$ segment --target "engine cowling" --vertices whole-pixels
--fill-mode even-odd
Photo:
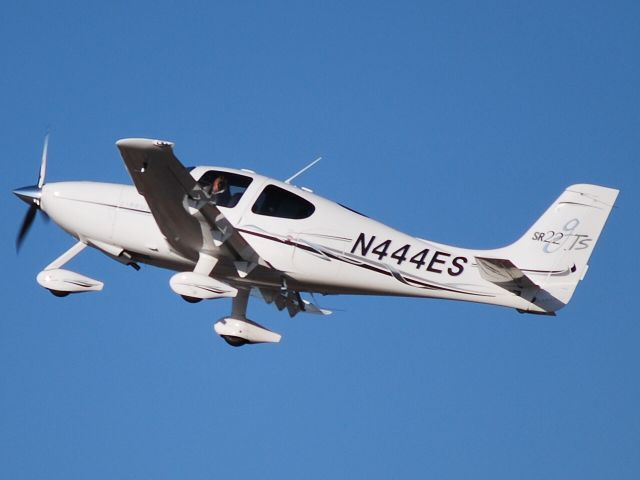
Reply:
[[[216,322],[213,327],[215,332],[219,335],[232,346],[239,346],[247,344],[264,343],[279,343],[281,339],[281,335],[266,328],[259,324],[248,319],[240,319],[229,317],[225,317]]]

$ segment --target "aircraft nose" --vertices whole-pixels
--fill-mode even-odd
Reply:
[[[35,185],[32,186],[28,186],[16,189],[13,192],[16,196],[26,203],[30,205],[37,204],[41,198],[42,194],[42,189]]]

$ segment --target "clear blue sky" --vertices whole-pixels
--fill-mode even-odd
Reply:
[[[0,19],[0,116],[3,277],[0,328],[0,478],[359,478],[640,479],[640,326],[636,309],[640,194],[640,9],[637,2],[51,2],[5,2]],[[512,242],[571,183],[588,182],[621,188],[621,195],[572,303],[555,318],[524,316],[498,307],[403,298],[332,297],[322,303],[337,310],[331,318],[289,317],[254,301],[250,316],[285,335],[281,344],[231,349],[211,331],[211,325],[230,310],[229,301],[186,304],[169,289],[170,272],[146,267],[138,273],[87,250],[69,267],[105,282],[104,292],[57,299],[36,285],[35,274],[74,242],[51,223],[36,222],[19,256],[15,255],[14,240],[26,207],[9,192],[36,182],[43,135],[52,127],[48,180],[130,181],[114,144],[119,137],[144,136],[173,140],[184,164],[217,164],[249,168],[283,179],[320,154],[325,158],[300,183],[409,233],[460,246],[488,248]],[[398,192],[393,203],[380,190]]]

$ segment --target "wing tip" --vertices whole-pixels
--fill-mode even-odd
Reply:
[[[116,146],[120,149],[126,148],[127,149],[135,149],[164,148],[173,148],[175,144],[174,142],[156,139],[140,138],[126,138],[116,141]]]

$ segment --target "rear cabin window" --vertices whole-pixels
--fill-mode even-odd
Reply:
[[[209,170],[197,182],[207,194],[210,195],[212,200],[216,205],[229,208],[235,207],[253,179],[250,177],[234,173],[221,171]]]
[[[253,206],[251,212],[261,215],[291,219],[302,219],[310,217],[315,212],[315,206],[305,199],[289,191],[273,185],[267,185],[264,189]]]

